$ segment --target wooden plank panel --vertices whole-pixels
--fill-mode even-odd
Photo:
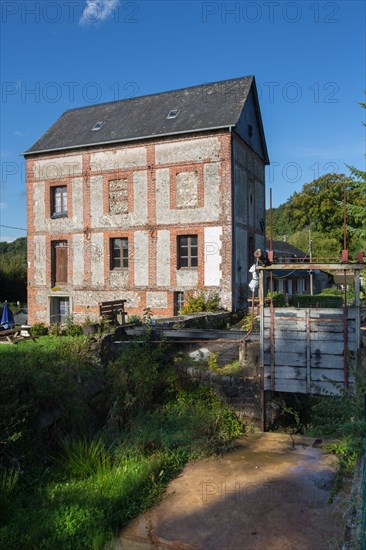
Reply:
[[[344,341],[315,341],[311,340],[311,354],[318,354],[339,355],[343,355],[344,351]]]
[[[310,318],[338,318],[342,320],[343,320],[343,307],[339,308],[309,308],[309,312]]]
[[[304,367],[306,366],[306,357],[304,353],[289,353],[275,352],[275,361],[276,369],[277,365],[287,366],[291,366]],[[264,354],[264,365],[270,365],[270,353],[268,352]]]
[[[274,309],[275,317],[282,318],[290,318],[288,319],[296,318],[298,319],[305,318],[305,310],[303,309],[281,308],[276,308]],[[270,308],[264,308],[264,317],[266,318],[270,317]]]
[[[318,381],[324,381],[324,377],[328,378],[333,381],[338,382],[344,382],[344,369],[337,369],[331,368],[323,369],[313,368],[311,371],[311,382]],[[349,382],[354,381],[354,376],[349,372]]]
[[[275,319],[275,326],[276,330],[300,331],[305,331],[306,327],[305,320],[295,320],[297,321],[281,320]],[[265,319],[264,322],[264,329],[269,329],[270,325],[269,319]]]
[[[283,379],[306,380],[306,367],[299,367],[283,366],[275,365],[275,379],[279,378]],[[269,367],[264,367],[264,376],[270,376],[270,371]]]
[[[278,330],[276,325],[276,329],[274,333],[276,339],[296,340],[301,339],[306,339],[306,335],[305,331],[293,330],[285,328]],[[270,338],[270,332],[269,328],[265,328],[264,332],[264,336],[265,340]]]
[[[343,340],[341,341],[332,341],[311,341],[311,354],[326,354],[335,356],[344,354],[344,344]],[[350,341],[348,345],[348,351],[355,352],[357,351],[357,343],[354,341]]]
[[[328,333],[322,332],[311,332],[310,336],[312,341],[342,341],[343,343],[343,330],[341,333],[329,332]],[[356,336],[355,332],[350,332],[352,333],[348,333],[349,341],[352,342],[356,342]]]
[[[326,369],[328,368],[343,369],[344,363],[343,355],[333,356],[335,355],[321,354],[317,355],[312,353],[311,358],[311,368],[321,368]]]
[[[275,379],[275,391],[293,393],[306,393],[306,380],[293,380],[279,379]]]
[[[322,321],[318,323],[313,321],[315,320],[311,320],[311,332],[329,333],[343,333],[344,330],[343,323],[336,324],[332,322],[327,323]],[[355,331],[355,325],[352,325],[348,324],[348,329],[350,333],[356,332]]]
[[[275,341],[275,352],[287,353],[301,353],[306,354],[306,340],[300,340],[302,339],[288,341],[283,339],[276,340]],[[264,350],[265,352],[270,351],[270,341],[266,339],[263,344]]]
[[[336,320],[328,319],[330,320],[322,319],[312,319],[310,320],[313,330],[318,330],[325,327],[331,330],[338,330],[343,329],[343,320],[334,319]],[[347,323],[350,330],[355,330],[356,326],[356,321],[352,319],[348,319]]]

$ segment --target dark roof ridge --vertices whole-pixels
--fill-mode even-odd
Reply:
[[[213,130],[235,128],[243,140],[268,164],[268,156],[259,107],[258,97],[254,75],[240,77],[207,83],[124,99],[72,108],[63,112],[56,122],[23,154],[24,156],[110,144],[123,143],[145,139],[181,135]],[[253,94],[249,109],[254,109],[257,130],[253,138],[248,132],[250,127],[245,111],[249,94]],[[178,109],[179,116],[167,116],[172,109]],[[98,121],[106,122],[99,128],[94,128]]]
[[[200,87],[220,84],[226,82],[230,82],[249,79],[254,80],[256,76],[252,75],[244,76],[217,81],[208,82],[185,87],[181,88],[177,88],[169,90],[141,95],[136,96],[128,98],[108,101],[107,102],[97,103],[90,105],[85,105],[78,107],[74,107],[70,109],[66,109],[61,116],[66,113],[78,110],[107,105],[120,103],[123,102],[127,102],[144,98],[162,95],[180,91],[189,90],[195,88],[200,88]]]

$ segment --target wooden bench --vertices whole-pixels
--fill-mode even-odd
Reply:
[[[15,344],[19,342],[18,341],[25,339],[30,339],[34,341],[36,340],[36,336],[32,336],[29,332],[29,336],[25,336],[21,335],[21,331],[25,329],[18,328],[20,329],[12,329],[0,330],[0,340],[4,340],[4,338],[7,343]]]
[[[114,300],[116,301],[111,301],[99,303],[99,310],[100,316],[105,318],[113,323],[114,327],[120,326],[125,324],[125,320],[127,315],[127,313],[124,308],[125,308],[125,304],[127,300]],[[121,320],[118,319],[119,315]]]

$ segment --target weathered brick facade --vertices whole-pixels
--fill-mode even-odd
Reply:
[[[65,299],[69,307],[68,312],[76,322],[98,315],[98,302],[125,298],[128,314],[141,313],[145,307],[150,307],[156,316],[174,314],[174,293],[198,289],[219,291],[223,306],[229,310],[243,307],[248,284],[248,238],[257,247],[264,247],[264,160],[237,135],[226,129],[176,136],[142,140],[132,143],[94,146],[27,156],[28,270],[28,297],[29,323],[51,322],[55,311]],[[197,235],[198,249],[197,268],[179,268],[177,254],[178,236]],[[67,241],[67,283],[54,286],[52,267],[52,244],[56,241]],[[128,238],[128,268],[111,269],[111,239]],[[67,186],[67,216],[52,217],[51,199],[55,186]]]

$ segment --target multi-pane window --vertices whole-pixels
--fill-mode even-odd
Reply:
[[[65,216],[67,215],[67,186],[59,186],[51,188],[51,213],[52,217]]]
[[[110,266],[111,270],[115,269],[119,269],[128,268],[128,238],[115,238],[110,240]]]
[[[198,265],[198,240],[197,235],[187,235],[183,236],[178,236],[178,268],[196,268]]]
[[[52,282],[53,286],[61,284],[66,284],[68,281],[68,245],[67,241],[53,241],[52,244],[51,268],[52,276]]]

